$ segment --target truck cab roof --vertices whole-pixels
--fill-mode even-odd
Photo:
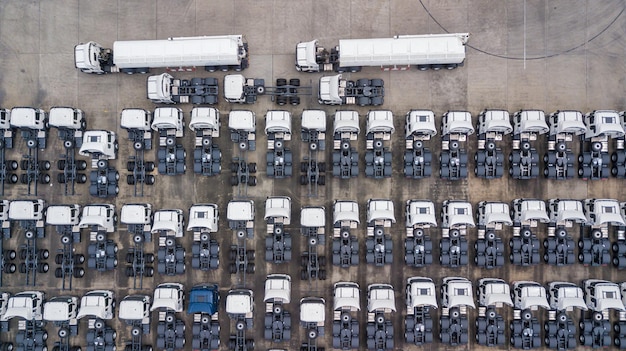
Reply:
[[[137,108],[127,108],[122,110],[121,115],[121,119],[120,126],[125,129],[134,129],[146,131],[150,131],[152,122],[152,113],[146,110]]]
[[[611,309],[619,311],[626,311],[621,299],[620,287],[616,284],[609,281],[597,279],[589,279],[582,282],[585,292],[585,300],[588,308],[594,311],[600,312]]]
[[[210,130],[219,131],[221,125],[220,118],[220,113],[218,109],[213,107],[194,107],[191,112],[191,120],[189,123],[189,127],[192,131],[209,129]]]
[[[319,96],[321,101],[327,101],[335,104],[339,104],[342,102],[339,90],[342,78],[342,74],[337,74],[339,75],[321,77],[319,83]]]
[[[243,75],[239,74],[231,74],[224,77],[224,97],[227,99],[239,99],[243,95],[243,91],[246,79]]]
[[[141,320],[149,316],[151,304],[150,305],[151,300],[149,295],[128,295],[120,302],[118,315],[119,319],[129,321],[134,321]]]
[[[187,312],[188,314],[201,313],[206,313],[210,315],[217,313],[220,299],[217,284],[205,284],[203,285],[194,286],[190,291],[189,296],[189,304]]]
[[[474,227],[475,223],[473,217],[472,205],[469,202],[460,200],[444,200],[442,210],[442,215],[443,221],[442,226],[445,228],[453,228],[465,226]]]
[[[84,114],[82,110],[76,108],[68,107],[60,107],[52,107],[49,112],[49,125],[54,127],[61,128],[66,128],[76,130],[83,128],[84,124],[80,123],[84,120]]]
[[[290,303],[291,297],[291,276],[284,274],[272,274],[267,276],[265,283],[265,291],[264,302],[273,301],[275,302]]]
[[[435,211],[435,207],[433,202],[429,200],[408,200],[406,206],[406,227],[423,226],[428,226],[437,227],[437,223]]]
[[[449,111],[443,114],[442,121],[442,135],[457,134],[470,135],[474,134],[475,130],[472,124],[472,117],[470,113],[466,111]]]
[[[273,196],[267,198],[265,204],[265,214],[264,219],[267,220],[270,218],[283,218],[286,224],[290,224],[291,212],[291,198],[284,196]]]
[[[478,126],[479,134],[493,133],[492,132],[504,135],[510,134],[513,130],[510,120],[510,116],[508,111],[504,110],[485,110],[479,114],[478,122],[479,122]]]
[[[360,289],[358,283],[348,282],[338,282],[333,285],[334,297],[334,302],[333,311],[342,310],[359,311],[361,310],[360,303]]]
[[[514,132],[517,135],[521,133],[531,133],[540,135],[548,132],[549,128],[547,124],[544,111],[538,110],[521,110],[516,112],[514,116],[515,121]]]
[[[432,279],[427,277],[411,277],[407,279],[406,290],[406,301],[407,307],[412,308],[423,306],[428,306],[434,308],[438,308],[436,297],[436,288]]]
[[[582,289],[575,284],[568,282],[551,282],[548,286],[549,300],[550,308],[554,310],[563,311],[570,311],[574,308],[578,308],[585,311],[588,309],[584,299],[584,294]]]
[[[115,132],[102,130],[91,130],[85,132],[83,136],[83,142],[79,150],[79,154],[83,156],[88,156],[92,154],[97,154],[105,156],[108,159],[115,159],[116,155],[115,142],[117,141]]]
[[[256,120],[254,112],[245,110],[234,110],[229,112],[229,118],[228,125],[229,129],[234,130],[247,132],[254,133],[256,130]]]
[[[544,286],[536,282],[530,281],[517,281],[513,283],[513,290],[514,304],[515,308],[523,310],[530,309],[535,310],[539,307],[546,309],[550,308],[548,301],[547,302],[546,290]]]
[[[219,215],[218,208],[216,204],[194,204],[189,210],[189,222],[187,228],[188,231],[192,230],[196,228],[209,230],[211,232],[217,232],[218,230]]]
[[[326,112],[322,110],[304,110],[302,113],[301,129],[305,130],[326,131]]]
[[[359,117],[358,112],[354,111],[336,111],[334,118],[334,128],[333,126],[334,133],[341,133],[345,132],[354,133],[358,134],[360,132],[359,121]]]
[[[15,200],[9,203],[8,219],[13,220],[27,220],[31,221],[38,220],[42,220],[44,216],[45,201],[41,199],[35,200]]]
[[[114,205],[110,204],[94,204],[92,205],[87,205],[83,207],[82,215],[79,224],[79,228],[87,228],[91,226],[97,226],[102,229],[104,229],[108,232],[113,232],[115,229],[115,225],[114,221],[115,211]]]
[[[374,111],[369,111],[367,115],[366,134],[381,132],[382,133],[394,134],[395,130],[393,123],[393,113],[388,110],[378,110]]]
[[[435,124],[435,116],[433,111],[429,110],[412,110],[407,113],[406,117],[405,132],[407,138],[414,135],[426,135],[432,137],[437,134],[437,130]]]
[[[587,127],[584,122],[584,116],[580,111],[568,110],[560,110],[550,114],[548,120],[550,127],[550,135],[564,134],[579,135],[585,134],[587,130]]]
[[[337,200],[334,204],[333,218],[333,222],[336,223],[344,221],[349,221],[353,222],[360,223],[359,216],[359,211],[358,204],[354,201],[345,201]]]
[[[227,219],[230,221],[247,221],[254,220],[255,211],[254,210],[254,202],[251,200],[232,200],[228,203],[227,210]]]
[[[473,308],[475,308],[473,297],[472,283],[468,279],[460,277],[447,277],[443,279],[442,292],[443,290],[442,302],[443,306],[449,308],[460,306],[467,306]]]
[[[501,224],[509,226],[513,224],[512,220],[510,216],[509,205],[505,203],[501,202],[491,202],[483,201],[478,204],[478,216],[477,220],[479,225],[486,226],[496,224]]]
[[[291,113],[287,111],[270,110],[266,114],[266,121],[265,134],[274,133],[284,133],[291,134]]]
[[[580,223],[585,223],[586,219],[582,202],[578,200],[564,199],[549,199],[548,205],[550,221],[554,223],[563,223],[567,222]]]
[[[301,209],[300,223],[302,227],[324,227],[326,222],[325,209],[324,207],[305,207]]]
[[[47,130],[48,128],[47,124],[45,123],[46,119],[46,114],[44,110],[38,108],[26,107],[16,107],[11,110],[10,119],[11,127],[39,130]]]
[[[367,289],[368,293],[368,312],[396,312],[395,301],[395,294],[394,290],[392,286],[388,284],[370,284]]]
[[[184,222],[183,211],[179,209],[165,209],[163,210],[155,211],[153,223],[151,231],[153,233],[166,232],[167,235],[174,235],[177,237],[182,237],[184,229]]]
[[[296,51],[296,65],[299,67],[309,67],[313,68],[318,69],[319,65],[316,58],[318,40],[314,40],[307,42],[301,42],[297,44]]]
[[[114,318],[113,310],[114,302],[114,293],[109,290],[94,290],[86,293],[81,299],[80,308],[77,317],[79,319],[86,317],[93,317],[106,320]]]
[[[51,205],[47,207],[46,212],[46,224],[51,225],[78,225],[80,220],[80,205],[76,204],[70,205]]]
[[[253,312],[254,304],[254,300],[253,291],[249,289],[235,289],[229,291],[226,300],[226,310],[227,314],[234,315],[245,315],[249,314]]]
[[[153,295],[151,311],[162,309],[168,310],[176,312],[180,312],[183,310],[184,290],[184,286],[179,283],[164,283],[157,286],[154,291]]]
[[[394,205],[391,200],[381,199],[370,199],[367,203],[367,222],[370,223],[374,221],[381,220],[388,221],[392,223],[396,222],[394,211]]]
[[[126,204],[122,206],[120,213],[120,219],[121,223],[128,224],[150,224],[152,220],[152,208],[151,204],[145,203],[139,204]]]
[[[587,127],[585,138],[591,138],[601,136],[605,136],[611,138],[619,138],[624,136],[625,134],[624,128],[621,122],[618,112],[613,110],[595,110],[585,115],[585,123]]]
[[[304,323],[312,323],[323,324],[325,320],[325,301],[323,298],[311,297],[307,297],[300,300],[300,321]]]
[[[620,211],[620,206],[617,200],[611,199],[584,199],[584,208],[587,221],[587,224],[592,226],[603,225],[626,225]]]
[[[61,296],[59,297],[54,297],[44,304],[43,309],[43,319],[47,321],[54,322],[59,322],[68,321],[77,317],[78,303],[78,298],[71,296]]]
[[[493,278],[483,278],[478,281],[479,289],[479,296],[478,297],[480,305],[485,307],[494,306],[499,307],[503,305],[513,306],[510,293],[510,287],[508,283],[501,279]]]
[[[183,132],[184,130],[183,113],[181,109],[176,107],[157,107],[154,112],[154,117],[151,126],[152,129],[156,131],[161,130],[175,129],[178,132]]]
[[[547,213],[546,209],[546,205],[543,200],[533,199],[525,199],[521,198],[519,199],[514,199],[512,205],[514,212],[514,221],[525,223],[533,221],[537,221],[543,223],[548,223],[550,220]]]
[[[8,301],[5,313],[4,312],[3,320],[9,320],[15,317],[21,318],[29,321],[34,320],[41,321],[43,317],[43,303],[45,296],[44,292],[36,291],[24,291],[11,296]]]

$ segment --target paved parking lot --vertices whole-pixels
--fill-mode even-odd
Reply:
[[[227,248],[235,240],[226,222],[226,205],[238,193],[229,183],[229,160],[238,153],[229,138],[227,118],[229,110],[248,109],[257,113],[257,150],[247,157],[260,165],[259,185],[248,189],[247,197],[256,201],[256,236],[251,242],[257,251],[256,274],[247,277],[246,286],[255,290],[256,326],[263,325],[263,282],[269,273],[289,273],[294,279],[291,313],[297,315],[299,298],[307,296],[326,297],[327,333],[320,345],[331,346],[332,284],[338,281],[355,281],[362,287],[362,322],[366,317],[365,287],[372,283],[390,283],[396,288],[396,349],[408,349],[400,334],[404,311],[404,286],[407,276],[427,275],[439,283],[446,276],[464,276],[474,281],[487,275],[508,280],[534,280],[544,284],[557,279],[575,282],[592,277],[621,282],[626,276],[612,267],[582,267],[553,268],[543,264],[528,269],[510,265],[488,272],[471,264],[461,269],[443,268],[436,263],[428,269],[406,268],[401,255],[404,235],[404,202],[411,198],[431,199],[440,211],[443,199],[465,199],[475,205],[482,200],[510,201],[515,198],[613,198],[626,201],[626,191],[621,180],[586,181],[575,179],[565,181],[496,179],[482,180],[471,175],[464,181],[444,181],[435,176],[424,180],[406,180],[401,173],[404,144],[404,114],[411,109],[432,109],[439,118],[447,110],[468,110],[475,116],[485,108],[554,110],[573,109],[587,112],[596,109],[623,110],[626,106],[626,65],[623,58],[626,45],[623,35],[626,25],[623,1],[547,0],[508,1],[422,0],[351,1],[347,0],[250,0],[216,1],[205,0],[106,2],[78,0],[28,1],[0,1],[0,107],[30,106],[48,109],[53,106],[74,106],[86,111],[88,128],[114,130],[120,137],[120,151],[115,165],[124,177],[126,160],[133,150],[119,124],[121,109],[133,107],[153,110],[155,105],[146,98],[145,75],[112,74],[103,76],[82,74],[73,65],[73,46],[92,39],[109,48],[115,40],[152,39],[182,36],[244,34],[250,46],[250,66],[243,74],[272,82],[279,78],[300,78],[302,85],[312,85],[314,93],[296,108],[288,107],[293,115],[294,138],[290,143],[296,166],[292,179],[272,180],[265,176],[266,137],[263,133],[265,112],[276,107],[268,97],[261,97],[255,105],[231,105],[220,98],[222,129],[218,142],[224,156],[222,175],[209,178],[195,175],[188,157],[186,175],[173,177],[157,176],[156,185],[147,188],[144,198],[134,197],[132,187],[122,183],[119,196],[105,201],[115,204],[118,211],[125,203],[150,202],[154,209],[181,208],[186,215],[191,204],[212,202],[220,205],[220,230],[216,237],[222,248],[221,269],[206,274],[189,269],[182,276],[157,276],[147,279],[143,290],[132,289],[132,281],[124,275],[123,260],[115,272],[103,273],[88,272],[86,277],[75,282],[72,292],[60,291],[60,282],[53,274],[39,275],[36,287],[24,287],[21,273],[5,278],[2,288],[13,293],[30,289],[45,290],[49,297],[64,294],[80,295],[91,289],[113,288],[119,299],[131,293],[151,294],[153,287],[162,282],[182,282],[188,288],[203,282],[217,282],[224,298],[229,289],[242,286],[243,281],[227,272]],[[299,185],[298,170],[304,151],[299,135],[302,109],[325,109],[330,129],[334,107],[319,106],[316,97],[319,74],[296,73],[294,66],[295,44],[316,38],[328,48],[343,38],[387,37],[399,34],[441,33],[445,31],[471,33],[465,66],[456,70],[391,72],[368,68],[347,78],[383,78],[387,92],[383,108],[393,110],[396,132],[392,139],[394,177],[382,180],[366,179],[364,175],[348,180],[333,179],[329,173],[318,197],[307,197],[307,188]],[[365,233],[366,201],[372,198],[389,198],[394,200],[397,223],[392,227],[395,255],[393,264],[380,268],[364,264],[350,269],[332,268],[326,281],[300,282],[299,253],[305,250],[305,242],[298,236],[301,206],[325,205],[329,230],[332,222],[332,202],[337,199],[357,200],[361,211],[360,233]],[[293,234],[295,250],[293,264],[274,265],[263,261],[265,224],[263,219],[265,198],[275,194],[292,198],[292,223],[288,230]],[[103,200],[89,196],[87,185],[78,185],[78,195],[64,197],[62,187],[54,182],[40,188],[40,196],[49,204],[99,203]],[[56,161],[63,149],[53,130],[48,148],[40,153],[42,158]],[[305,339],[304,331],[294,320],[292,340],[281,347],[295,350]],[[7,186],[5,200],[27,198],[24,185]],[[118,242],[122,258],[132,243],[123,228],[113,238]],[[60,246],[58,236],[48,227],[48,236],[40,242],[53,253]],[[18,136],[15,148],[6,157],[19,160],[27,148]],[[130,329],[116,322],[119,348],[130,336]],[[226,349],[231,327],[222,313],[222,349]],[[277,346],[262,340],[262,329],[254,328],[258,350]],[[176,77],[216,76],[221,84],[224,73],[198,73],[176,73]],[[23,239],[16,231],[4,247],[17,248]],[[183,143],[189,155],[193,149],[193,140],[187,128]],[[355,107],[361,117],[361,130],[365,129],[366,108]],[[440,154],[439,136],[430,145],[435,155]],[[358,144],[362,163],[365,145],[363,132]],[[477,148],[474,135],[468,141],[470,155]],[[182,245],[190,252],[192,239],[186,235]],[[182,105],[187,123],[192,105]],[[539,137],[539,155],[545,151],[544,138]],[[86,238],[77,251],[86,251]],[[71,343],[82,345],[82,336]],[[148,161],[157,155],[148,153]]]

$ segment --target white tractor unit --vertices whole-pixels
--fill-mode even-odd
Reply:
[[[334,202],[333,211],[333,241],[332,245],[333,265],[345,268],[352,266],[357,266],[359,263],[359,246],[357,237],[355,233],[360,223],[359,214],[359,209],[358,204],[354,201],[338,200]]]
[[[432,152],[424,143],[436,135],[435,118],[433,111],[427,110],[411,110],[406,114],[405,121],[405,138],[404,169],[404,174],[407,178],[416,179],[420,179],[430,177],[432,173]]]
[[[521,198],[512,200],[511,212],[513,223],[513,236],[508,243],[511,250],[510,257],[510,262],[516,265],[523,266],[538,265],[541,261],[539,251],[541,245],[536,233],[538,228],[539,223],[549,223],[550,220],[546,209],[546,205],[543,200],[533,199],[525,199]]]
[[[558,110],[548,116],[548,122],[550,126],[548,137],[548,149],[544,156],[544,168],[543,173],[546,178],[560,180],[573,178],[577,174],[577,170],[574,166],[575,158],[571,145],[575,138],[585,134],[587,130],[584,120],[584,116],[580,111],[568,110]]]
[[[159,241],[159,247],[157,253],[157,273],[165,275],[177,275],[184,274],[186,269],[185,260],[185,250],[181,244],[176,242],[176,238],[183,238],[185,227],[183,211],[179,209],[162,209],[154,213],[153,222],[151,230],[152,235],[158,235]]]
[[[264,338],[273,342],[289,341],[291,338],[291,313],[285,310],[285,305],[290,303],[291,299],[291,276],[283,274],[272,274],[267,276],[265,283],[265,294],[264,299],[265,305],[264,328]]]
[[[291,113],[287,111],[283,111],[271,110],[266,113],[266,122],[265,133],[268,139],[266,158],[267,169],[266,173],[268,177],[278,179],[287,178],[291,177],[293,170],[293,155],[291,150],[286,146],[286,142],[291,140],[292,133],[291,118]]]
[[[219,267],[219,245],[216,239],[211,237],[211,233],[215,233],[218,231],[219,213],[217,204],[194,204],[189,210],[189,222],[187,226],[187,230],[193,232],[192,257],[192,268],[203,271],[214,270]]]
[[[501,148],[497,147],[496,142],[501,142],[504,136],[510,134],[514,130],[511,125],[508,111],[502,110],[483,110],[478,117],[478,150],[474,157],[476,164],[474,172],[477,177],[488,179],[502,178],[504,171],[504,154]]]
[[[478,281],[477,293],[479,302],[478,317],[476,320],[476,340],[479,345],[490,346],[501,346],[505,345],[506,337],[506,325],[503,316],[497,313],[497,309],[506,305],[512,307],[513,305],[510,294],[510,288],[508,283],[501,279],[493,278],[483,278]]]
[[[368,298],[367,307],[366,343],[368,349],[383,350],[394,350],[394,330],[391,318],[391,314],[396,312],[395,301],[395,293],[393,287],[388,284],[369,284],[367,291]]]
[[[375,111],[369,111],[367,115],[366,136],[365,171],[366,176],[378,179],[391,177],[392,173],[392,153],[387,145],[385,147],[385,141],[390,145],[391,136],[395,131],[393,123],[393,115],[391,111],[385,110],[386,111],[379,110]]]
[[[442,296],[441,300],[442,308],[441,316],[439,322],[440,331],[439,335],[441,343],[455,346],[467,344],[469,340],[469,335],[467,310],[468,306],[474,310],[475,306],[472,284],[468,279],[460,277],[447,277],[442,279],[441,292]]]
[[[472,117],[470,113],[466,111],[449,111],[443,114],[441,123],[442,143],[442,152],[439,159],[440,163],[440,176],[442,179],[455,180],[466,179],[468,172],[467,168],[468,162],[468,154],[465,146],[468,136],[474,134],[475,130],[472,124]]]
[[[405,263],[410,266],[415,267],[423,267],[432,264],[433,260],[433,242],[430,233],[430,228],[437,227],[437,222],[434,203],[429,200],[412,199],[406,201],[405,212],[406,222],[405,226],[406,232],[406,237],[404,242],[405,258]]]
[[[384,87],[384,81],[381,79],[370,79],[362,78],[355,81],[344,79],[340,73],[339,75],[320,77],[319,86],[318,102],[323,105],[340,105],[379,106],[383,104],[385,92]]]
[[[191,120],[189,123],[189,129],[196,134],[195,138],[194,161],[194,173],[206,176],[213,176],[221,173],[221,166],[222,154],[220,149],[214,139],[219,137],[221,124],[220,119],[220,112],[216,108],[210,107],[194,107],[191,112]]]
[[[504,242],[496,233],[504,228],[504,226],[509,226],[514,225],[510,216],[509,205],[503,202],[481,201],[478,205],[477,216],[478,238],[474,245],[476,252],[474,262],[480,267],[491,269],[504,266]]]
[[[343,179],[350,179],[358,176],[359,170],[358,161],[359,163],[359,156],[356,148],[352,144],[356,144],[360,130],[359,123],[359,114],[355,111],[337,111],[334,116],[333,139],[333,148],[332,157],[333,167],[332,171],[334,176]]]
[[[180,108],[172,107],[160,107],[155,109],[154,116],[151,128],[159,133],[159,148],[157,154],[159,174],[168,175],[173,175],[184,174],[186,170],[185,160],[186,154],[183,145],[178,143],[178,138],[184,137],[184,124],[183,113]]]
[[[393,241],[390,233],[392,224],[396,222],[395,218],[393,202],[391,200],[379,199],[370,199],[367,203],[367,222],[366,255],[366,263],[381,266],[393,263]]]
[[[440,243],[440,264],[454,268],[467,265],[469,260],[467,233],[469,228],[475,227],[472,206],[470,202],[459,200],[444,200],[441,214],[442,236]]]
[[[177,79],[168,73],[161,73],[163,74],[148,77],[147,84],[147,92],[148,98],[155,103],[172,104],[184,103],[201,104],[216,104],[218,101],[218,82],[217,78],[203,78],[195,77],[189,80],[185,79]]]
[[[431,314],[431,309],[437,309],[438,307],[436,296],[436,288],[432,279],[427,277],[411,277],[407,279],[406,288],[406,316],[404,320],[404,338],[407,343],[418,346],[433,343],[433,320]]]
[[[286,226],[289,226],[291,222],[291,201],[290,197],[275,196],[268,197],[265,203],[265,214],[264,218],[267,224],[267,235],[265,239],[265,258],[267,262],[278,263],[283,263],[290,262],[292,257],[292,238],[290,233],[286,232]]]
[[[359,349],[359,323],[357,317],[358,313],[361,309],[360,302],[360,293],[359,284],[352,282],[338,282],[333,285],[333,332],[332,336],[333,340],[333,348],[342,350]]]
[[[549,129],[546,120],[544,111],[538,110],[520,110],[513,115],[514,126],[512,150],[509,156],[510,167],[509,172],[510,176],[516,179],[532,179],[537,178],[540,174],[539,159],[539,155],[532,143],[537,140],[538,136],[548,133]]]

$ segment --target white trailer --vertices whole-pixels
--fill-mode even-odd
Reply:
[[[218,70],[226,71],[230,69],[239,70],[245,69],[248,65],[248,47],[243,35],[224,35],[216,36],[178,37],[161,40],[149,40],[117,41],[113,43],[113,50],[105,48],[93,41],[76,45],[74,50],[75,58],[75,66],[83,72],[100,74],[121,72],[129,74],[140,73],[148,73],[151,68],[165,67],[178,70],[185,68],[203,67],[210,72]]]
[[[317,45],[317,40],[297,44],[296,51],[296,70],[306,72],[334,71],[339,72],[359,72],[363,66],[379,66],[386,70],[407,70],[413,64],[420,70],[433,69],[438,70],[442,68],[453,69],[464,64],[465,57],[465,45],[469,37],[469,33],[450,33],[448,34],[407,35],[398,35],[391,38],[359,39],[344,39],[339,41],[339,45],[329,51]]]

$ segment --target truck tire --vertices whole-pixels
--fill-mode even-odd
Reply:
[[[276,85],[278,86],[282,86],[287,85],[287,80],[283,78],[278,78],[276,82],[277,82]]]
[[[296,106],[300,104],[300,97],[298,96],[294,96],[289,98],[289,102],[292,106]]]
[[[300,86],[300,80],[298,78],[294,78],[289,80],[289,85],[295,86],[297,86],[295,87]]]

